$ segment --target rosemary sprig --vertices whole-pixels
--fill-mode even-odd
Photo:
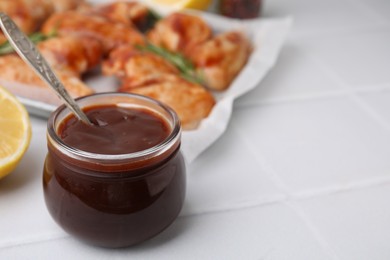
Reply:
[[[40,32],[33,33],[28,36],[29,39],[35,44],[39,43],[40,42],[54,37],[58,35],[57,34],[56,30],[54,30],[47,34],[44,34]],[[12,46],[9,42],[10,41],[3,42],[5,43],[0,44],[0,55],[2,55],[9,54],[14,52],[14,48]]]
[[[147,32],[154,27],[156,23],[162,19],[162,17],[156,12],[150,9],[149,10],[146,20],[147,26],[144,31],[145,32]]]
[[[155,11],[151,9],[149,9],[148,12],[148,16],[152,19],[156,21],[158,21],[162,19],[162,16]]]
[[[153,10],[149,9],[147,15],[142,19],[141,19],[134,21],[134,23],[138,30],[145,34],[152,29],[159,20],[161,20],[161,16]]]
[[[191,82],[203,85],[204,81],[200,75],[196,71],[194,66],[192,62],[184,56],[182,54],[178,53],[171,52],[164,48],[149,43],[144,46],[136,46],[139,50],[153,53],[162,57],[169,62],[179,69],[182,77]]]

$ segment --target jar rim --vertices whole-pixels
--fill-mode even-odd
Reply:
[[[152,147],[140,151],[120,154],[105,154],[89,152],[69,146],[58,136],[56,127],[61,113],[66,113],[65,118],[72,113],[68,107],[64,104],[60,106],[54,111],[50,115],[47,125],[47,132],[48,136],[54,143],[52,142],[61,152],[72,158],[81,158],[93,161],[100,161],[119,162],[125,160],[141,160],[162,154],[170,149],[172,145],[180,141],[181,135],[181,126],[179,118],[175,111],[171,108],[163,103],[152,98],[133,93],[115,92],[104,92],[100,93],[96,93],[78,98],[75,99],[77,103],[104,96],[105,97],[127,97],[146,102],[161,108],[168,114],[171,119],[172,125],[170,133],[162,142]],[[170,119],[162,119],[166,121]]]

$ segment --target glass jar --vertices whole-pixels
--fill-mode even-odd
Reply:
[[[118,104],[123,107],[147,109],[160,116],[169,126],[169,135],[162,143],[142,151],[126,154],[111,155],[86,152],[65,144],[58,134],[58,127],[71,113],[64,105],[60,107],[49,117],[47,134],[48,152],[43,169],[43,180],[44,196],[47,208],[54,220],[68,233],[91,244],[106,247],[126,247],[146,240],[156,235],[169,226],[177,217],[183,205],[186,185],[184,160],[180,151],[181,131],[179,120],[176,114],[168,107],[149,98],[127,93],[102,93],[81,98],[76,101],[83,108],[93,106]]]
[[[234,18],[246,19],[258,17],[261,11],[262,4],[262,0],[220,0],[220,4],[219,8],[222,15]]]

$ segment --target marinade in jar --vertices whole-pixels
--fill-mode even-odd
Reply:
[[[93,106],[83,110],[93,124],[94,125],[87,125],[73,116],[71,116],[63,121],[59,126],[58,133],[65,144],[84,151],[102,154],[122,154],[136,152],[144,150],[154,146],[162,142],[169,135],[169,128],[166,122],[148,110],[142,109],[130,109],[113,105],[107,105],[103,106]]]
[[[151,238],[164,230],[176,219],[184,203],[185,189],[185,166],[183,157],[180,151],[181,133],[180,123],[176,114],[169,108],[149,98],[125,93],[106,93],[92,95],[79,100],[85,113],[95,125],[89,126],[78,120],[63,106],[53,112],[48,121],[48,152],[43,169],[43,187],[46,206],[53,219],[69,234],[94,245],[113,248],[130,246]],[[126,104],[118,107],[117,103]]]

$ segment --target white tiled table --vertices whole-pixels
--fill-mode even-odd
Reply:
[[[188,189],[185,206],[179,219],[167,230],[155,238],[139,246],[121,250],[109,250],[88,246],[63,233],[50,218],[44,205],[41,187],[41,168],[46,151],[45,142],[45,121],[33,117],[33,138],[31,146],[16,172],[0,182],[0,259],[246,259],[390,259],[390,0],[265,0],[264,17],[293,15],[294,25],[277,64],[257,89],[237,100],[228,130],[215,144],[188,167]],[[20,239],[8,239],[9,234]],[[13,204],[6,203],[12,198]]]

